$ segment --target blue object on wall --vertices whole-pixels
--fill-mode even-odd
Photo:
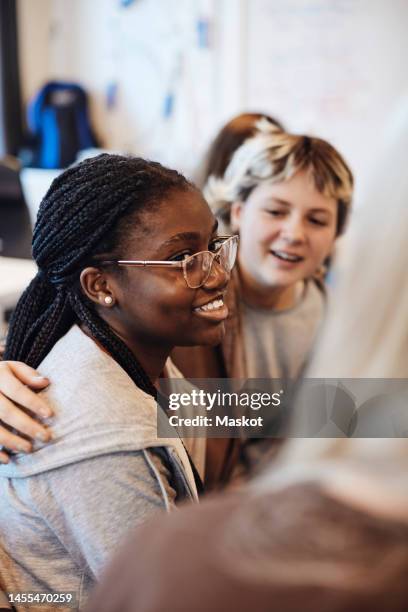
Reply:
[[[109,110],[113,109],[115,107],[117,100],[118,86],[117,82],[111,82],[107,85],[106,92],[106,105]]]
[[[202,19],[198,19],[197,24],[198,46],[201,48],[210,48],[210,24],[208,19]]]
[[[164,101],[163,112],[163,116],[167,118],[170,117],[173,111],[174,103],[174,96],[172,93],[168,93],[165,97]]]

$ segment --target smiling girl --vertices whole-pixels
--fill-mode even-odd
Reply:
[[[236,152],[222,179],[210,178],[205,191],[208,202],[228,230],[232,229],[240,234],[239,265],[228,293],[234,294],[236,317],[234,324],[234,358],[226,361],[229,375],[260,377],[297,377],[303,368],[322,316],[325,299],[321,281],[324,262],[332,252],[335,239],[344,229],[351,202],[353,180],[351,172],[339,153],[328,143],[320,139],[288,134],[264,119],[258,125],[257,134],[245,142]]]
[[[288,134],[265,119],[258,123],[258,130],[237,149],[223,177],[210,177],[205,190],[206,198],[227,233],[233,230],[240,234],[238,262],[225,298],[229,311],[225,324],[225,337],[218,346],[202,346],[177,348],[171,355],[184,375],[193,378],[297,378],[303,371],[324,314],[326,298],[322,280],[325,261],[333,251],[335,240],[344,230],[350,210],[354,178],[342,156],[326,141],[309,136]],[[257,463],[260,444],[250,458],[254,445],[245,446],[244,451],[252,451],[243,459],[242,448],[232,440],[209,440],[206,470],[206,483],[210,486],[228,483],[236,463],[245,463],[249,469]],[[34,388],[41,388],[47,381],[35,380],[36,373],[19,364],[4,364],[0,377],[0,388],[5,395],[37,413],[41,408],[37,396],[16,381],[17,377]],[[46,431],[11,404],[6,397],[0,396],[0,406],[6,414],[3,420],[29,436],[48,435]],[[0,428],[0,438],[7,447],[13,449],[20,440]]]
[[[0,466],[0,563],[5,591],[75,591],[80,607],[108,557],[131,526],[140,523],[160,508],[168,510],[183,499],[196,499],[199,480],[194,462],[201,466],[204,454],[190,458],[180,438],[157,439],[157,418],[167,418],[156,405],[155,383],[161,374],[178,376],[168,357],[175,344],[219,344],[228,312],[223,299],[237,248],[236,237],[220,238],[216,232],[217,222],[199,191],[177,172],[138,158],[102,155],[70,168],[54,181],[42,203],[34,231],[33,254],[39,271],[18,303],[10,326],[5,358],[22,360],[52,379],[53,384],[42,393],[42,402],[56,415],[51,444],[37,443],[31,455],[17,454],[9,464]]]
[[[255,135],[247,139],[236,151],[222,178],[211,176],[204,191],[207,200],[227,232],[232,231],[240,234],[238,265],[233,274],[226,298],[230,313],[226,323],[226,333],[221,345],[215,348],[197,347],[191,349],[177,348],[174,354],[175,361],[186,377],[272,378],[297,379],[303,371],[324,314],[326,297],[322,280],[325,260],[332,254],[335,240],[344,230],[351,205],[353,176],[342,156],[326,141],[308,136],[288,134],[265,119],[259,122]],[[263,453],[271,449],[270,442],[240,445],[229,440],[210,440],[208,446],[207,483],[228,482],[237,463],[251,470]]]

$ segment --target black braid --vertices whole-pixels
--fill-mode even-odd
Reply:
[[[7,354],[13,355],[13,359],[21,360],[25,354],[23,345],[28,339],[30,335],[28,326],[16,324],[13,323],[17,315],[17,309],[21,310],[18,320],[30,321],[35,322],[42,314],[53,299],[54,290],[44,275],[37,274],[25,291],[21,297],[18,306],[15,310],[10,323],[9,329],[13,328],[13,333],[8,333],[7,344]]]
[[[79,281],[80,272],[96,255],[110,253],[113,259],[118,248],[125,251],[130,229],[134,223],[138,212],[158,204],[173,191],[193,189],[192,185],[181,175],[158,164],[141,159],[105,154],[85,161],[67,170],[54,180],[41,204],[33,235],[33,256],[39,268],[39,272],[21,297],[11,319],[4,358],[23,361],[36,368],[56,343],[76,321],[85,325],[95,339],[104,347],[140,388],[155,397],[156,391],[151,381],[127,346],[98,315],[92,304],[82,292]]]

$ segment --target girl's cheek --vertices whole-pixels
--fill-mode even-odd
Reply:
[[[240,230],[240,234],[248,235],[253,236],[254,234],[259,236],[274,231],[275,224],[271,217],[259,214],[255,214],[246,216],[242,220]]]
[[[316,244],[316,253],[319,257],[319,258],[322,262],[332,251],[334,247],[334,238],[330,235],[328,236],[327,236]]]

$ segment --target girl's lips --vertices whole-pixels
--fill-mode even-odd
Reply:
[[[228,315],[228,308],[222,300],[217,300],[218,304],[216,308],[210,309],[194,308],[193,311],[194,315],[198,316],[209,321],[219,322],[225,320]]]
[[[297,256],[299,258],[291,260],[289,259],[284,259],[283,257],[279,256],[277,252],[271,250],[270,253],[273,257],[275,262],[277,262],[279,266],[285,269],[290,269],[297,266],[302,263],[303,263],[304,259],[303,257]]]
[[[226,319],[228,315],[228,308],[225,304],[220,308],[215,310],[209,311],[195,310],[193,311],[195,315],[207,320],[211,321],[218,322],[222,321]]]

